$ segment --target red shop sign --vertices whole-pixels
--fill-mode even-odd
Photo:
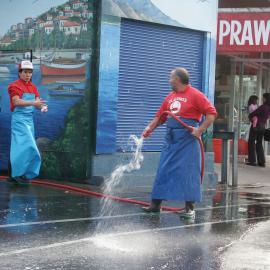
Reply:
[[[270,13],[219,13],[218,18],[218,25],[217,48],[218,52],[252,52],[256,51],[265,52],[270,52]]]

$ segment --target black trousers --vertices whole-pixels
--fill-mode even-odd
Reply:
[[[248,144],[248,161],[251,163],[256,163],[256,156],[257,158],[257,163],[262,166],[265,165],[265,158],[263,146],[262,141],[263,143],[263,138],[265,129],[264,127],[258,128],[254,128],[251,126],[250,128]]]

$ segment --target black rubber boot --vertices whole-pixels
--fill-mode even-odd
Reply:
[[[18,176],[20,177],[14,177],[14,179],[18,182],[16,183],[20,186],[29,186],[30,185],[30,181],[28,180],[23,176]]]
[[[158,213],[160,212],[160,208],[161,206],[162,200],[158,199],[152,199],[150,206],[146,207],[142,207],[142,210],[148,213]]]
[[[9,177],[6,179],[6,182],[10,184],[17,185],[18,183],[16,179],[17,178]]]
[[[185,209],[187,213],[190,209],[191,210],[193,211],[195,207],[195,205],[193,201],[186,201],[185,204]]]

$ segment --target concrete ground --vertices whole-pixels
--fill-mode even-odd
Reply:
[[[144,214],[138,205],[103,200],[98,198],[62,189],[42,186],[34,184],[29,187],[11,186],[4,181],[0,181],[0,269],[24,270],[37,269],[87,269],[100,270],[126,269],[151,270],[174,269],[180,270],[213,269],[239,270],[243,269],[270,269],[269,251],[270,247],[270,166],[266,168],[249,167],[239,164],[239,188],[232,188],[219,185],[215,188],[206,188],[203,192],[203,201],[197,205],[196,217],[194,221],[181,218],[179,214],[166,212],[156,215]],[[121,188],[117,187],[114,191],[114,195],[146,201],[150,198],[151,186],[143,186]],[[74,186],[99,191],[99,187],[71,184]],[[167,202],[171,206],[183,206],[179,203]],[[105,202],[106,207],[101,209]]]

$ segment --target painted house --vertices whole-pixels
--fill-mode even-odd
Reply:
[[[12,25],[10,29],[12,32],[17,30],[17,25]]]
[[[68,10],[70,11],[65,11],[65,16],[69,17],[73,17],[74,15],[74,11],[72,10]]]
[[[82,16],[81,12],[78,12],[74,11],[73,14],[74,17],[82,17]]]
[[[64,11],[60,10],[58,13],[58,16],[64,16]]]
[[[37,20],[37,25],[39,28],[43,28],[45,25],[46,24],[45,21],[44,21],[40,19]]]
[[[30,37],[35,33],[35,29],[34,28],[30,28],[29,30],[28,28],[28,36]]]
[[[25,23],[26,25],[30,25],[32,23],[33,19],[30,17],[26,18],[25,19]]]
[[[47,22],[51,22],[53,20],[53,16],[51,14],[47,14],[46,19]]]
[[[83,31],[87,31],[88,27],[88,21],[87,20],[83,20],[82,22],[81,29]]]
[[[93,18],[93,13],[91,11],[87,10],[83,10],[82,15],[83,18],[87,18],[88,19]]]
[[[52,33],[52,32],[54,29],[54,25],[51,23],[46,23],[44,26],[44,30],[46,34],[48,34]]]
[[[66,34],[64,35],[68,35],[72,34],[75,35],[79,35],[81,30],[81,24],[78,23],[73,21],[65,21],[62,26],[59,27],[61,32],[62,31]]]
[[[67,4],[65,4],[64,7],[64,11],[70,11],[71,10],[71,6]]]
[[[82,7],[83,10],[87,10],[88,8],[88,4],[86,4],[84,3]]]
[[[18,31],[19,30],[23,30],[24,28],[24,24],[22,23],[18,23],[17,26]]]
[[[10,37],[6,36],[4,37],[0,40],[0,46],[4,46],[5,47],[13,43],[12,42],[12,41]]]
[[[56,17],[54,21],[55,21],[55,22],[58,26],[59,27],[63,26],[64,24],[69,18],[65,16],[59,16],[57,17]]]
[[[72,7],[75,11],[76,10],[84,6],[84,3],[80,1],[76,1],[72,3]]]

